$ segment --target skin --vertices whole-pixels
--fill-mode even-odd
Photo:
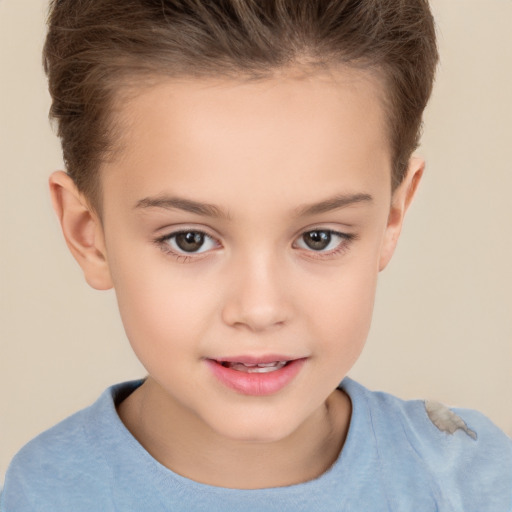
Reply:
[[[143,385],[118,406],[119,415],[129,430],[158,461],[179,474],[207,484],[246,489],[290,485],[313,479],[330,467],[341,451],[350,424],[351,400],[336,387],[357,360],[369,331],[378,273],[388,264],[399,236],[403,219],[423,170],[423,161],[413,158],[402,186],[391,193],[391,161],[378,80],[359,72],[339,68],[328,74],[301,76],[290,74],[257,82],[208,80],[166,81],[129,97],[120,110],[122,139],[117,157],[102,168],[102,214],[101,219],[64,172],[55,172],[50,179],[52,198],[69,248],[81,266],[88,284],[98,289],[115,288],[126,333],[135,353],[150,374]],[[211,372],[205,360],[246,355],[259,357],[270,354],[307,359],[296,377],[280,391],[267,396],[249,396],[224,386]],[[200,253],[180,253],[175,238],[162,239],[180,230],[203,231],[208,235]],[[326,249],[313,250],[304,242],[312,229],[338,232]],[[206,211],[184,207],[184,200],[215,206]]]

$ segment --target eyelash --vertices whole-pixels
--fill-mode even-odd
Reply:
[[[204,231],[199,229],[183,229],[162,236],[155,239],[156,245],[166,254],[171,256],[181,263],[187,263],[207,255],[209,251],[198,253],[183,253],[172,249],[169,244],[169,241],[175,238],[181,234],[193,233],[198,234],[215,242],[220,247],[220,242],[215,238]]]
[[[320,232],[329,233],[330,236],[336,236],[341,239],[335,248],[328,251],[316,251],[312,249],[306,249],[298,248],[305,253],[308,258],[320,260],[325,260],[330,259],[345,253],[349,250],[350,246],[359,237],[355,234],[345,233],[330,229],[320,228],[313,228],[301,233],[297,240],[301,239],[305,234],[315,232],[315,231]]]
[[[188,254],[172,249],[169,244],[170,240],[174,239],[181,234],[195,233],[211,240],[220,247],[220,242],[214,237],[199,229],[183,229],[156,238],[154,242],[164,253],[174,258],[181,263],[187,263],[207,256],[212,251],[208,250],[201,252],[192,252]],[[298,240],[306,234],[311,233],[316,231],[339,237],[341,240],[335,249],[327,251],[316,251],[313,249],[296,248],[307,254],[307,257],[314,259],[330,259],[346,252],[353,241],[357,240],[358,236],[354,234],[344,233],[330,229],[320,228],[313,228],[301,233],[297,240]]]

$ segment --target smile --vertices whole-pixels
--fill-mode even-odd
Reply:
[[[230,368],[234,370],[249,373],[267,373],[279,370],[285,366],[289,361],[275,361],[268,363],[251,363],[229,362],[221,362],[221,365],[227,368]]]
[[[207,364],[216,380],[225,386],[241,394],[253,396],[262,396],[276,394],[292,382],[302,369],[308,358],[290,359],[275,356],[258,359],[244,357],[228,360],[205,359]]]

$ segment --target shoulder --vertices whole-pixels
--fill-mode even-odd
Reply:
[[[445,496],[463,510],[490,511],[512,510],[512,440],[507,436],[483,414],[473,410],[447,407],[439,403],[421,400],[406,401],[387,393],[370,391],[350,380],[345,389],[354,402],[363,403],[371,422],[374,438],[382,458],[386,460],[387,467],[397,475],[406,471],[413,471],[422,476],[425,485],[430,485],[434,493]]]
[[[8,469],[0,503],[0,512],[34,510],[66,510],[66,503],[81,503],[85,511],[91,494],[102,494],[109,485],[109,465],[104,455],[104,437],[111,435],[109,425],[116,420],[114,400],[116,393],[133,387],[137,383],[127,383],[108,388],[93,405],[74,414],[35,438],[22,448],[13,459]],[[49,508],[44,508],[47,503]]]

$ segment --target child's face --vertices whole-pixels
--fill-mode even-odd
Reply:
[[[419,163],[392,198],[390,187],[391,165],[383,110],[378,99],[379,83],[346,71],[327,76],[273,79],[254,83],[227,81],[169,81],[142,93],[122,106],[121,121],[125,128],[120,158],[102,168],[103,225],[96,223],[96,253],[84,267],[87,279],[99,288],[115,287],[123,322],[133,349],[149,373],[149,381],[169,405],[209,429],[231,439],[280,440],[322,412],[326,400],[359,357],[369,330],[378,272],[389,260],[398,236],[404,212],[421,171]],[[234,363],[271,363],[277,360],[289,363],[261,369]]]

